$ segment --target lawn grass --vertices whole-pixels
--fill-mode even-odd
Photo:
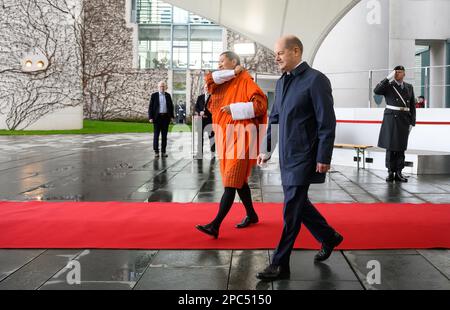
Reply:
[[[14,131],[6,130],[0,130],[0,135],[55,135],[86,134],[109,134],[132,133],[153,133],[153,125],[149,123],[125,122],[107,121],[103,121],[83,120],[83,129],[77,130],[57,130],[35,131],[30,131],[18,130]],[[181,131],[189,131],[185,124]],[[171,125],[170,130],[172,129],[173,125]]]

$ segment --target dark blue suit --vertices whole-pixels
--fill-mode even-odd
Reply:
[[[333,104],[331,85],[327,77],[304,62],[292,71],[290,75],[285,73],[277,83],[275,101],[270,115],[268,131],[265,142],[268,151],[274,150],[276,143],[276,130],[272,131],[279,124],[279,149],[281,176],[285,199],[284,204],[284,227],[280,242],[273,256],[272,264],[279,266],[288,266],[291,252],[302,223],[309,229],[316,239],[322,242],[327,242],[333,238],[334,231],[308,199],[308,190],[311,183],[324,183],[326,175],[315,172],[317,163],[330,164],[334,145],[336,121]]]

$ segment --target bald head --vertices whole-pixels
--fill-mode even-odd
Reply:
[[[276,61],[280,69],[284,72],[289,72],[295,68],[302,60],[303,49],[303,45],[299,38],[295,36],[291,35],[287,35],[280,38],[275,45]]]

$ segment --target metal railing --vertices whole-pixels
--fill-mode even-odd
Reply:
[[[385,103],[384,98],[373,93],[374,88],[381,81],[393,70],[391,69],[375,69],[377,70],[361,71],[333,72],[324,73],[329,77],[332,84],[334,95],[336,105],[342,107],[361,107],[361,102],[366,101],[369,108],[382,107]],[[450,108],[450,64],[443,66],[437,66],[415,67],[406,68],[406,74],[405,81],[413,85],[416,99],[422,95],[425,99],[425,108]]]

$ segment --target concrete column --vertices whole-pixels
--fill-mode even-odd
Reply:
[[[126,23],[127,27],[132,29],[133,54],[132,65],[134,69],[138,69],[139,67],[139,55],[138,48],[139,44],[138,37],[138,26],[135,20],[132,19],[132,14],[134,14],[132,6],[134,0],[126,0],[125,5],[126,5],[125,14],[124,18],[125,18]]]
[[[445,108],[445,68],[433,68],[433,66],[441,66],[445,65],[446,61],[446,41],[432,41],[430,44],[430,66],[432,67],[430,70],[430,108]]]
[[[191,95],[192,79],[192,75],[190,70],[187,70],[186,73],[186,109],[185,113],[187,118],[190,114],[191,110]]]
[[[411,68],[415,67],[415,39],[390,39],[389,54],[389,69],[393,69],[396,65],[402,65],[406,68]],[[414,73],[411,69],[411,72],[406,72],[407,74],[406,80],[414,78]]]

